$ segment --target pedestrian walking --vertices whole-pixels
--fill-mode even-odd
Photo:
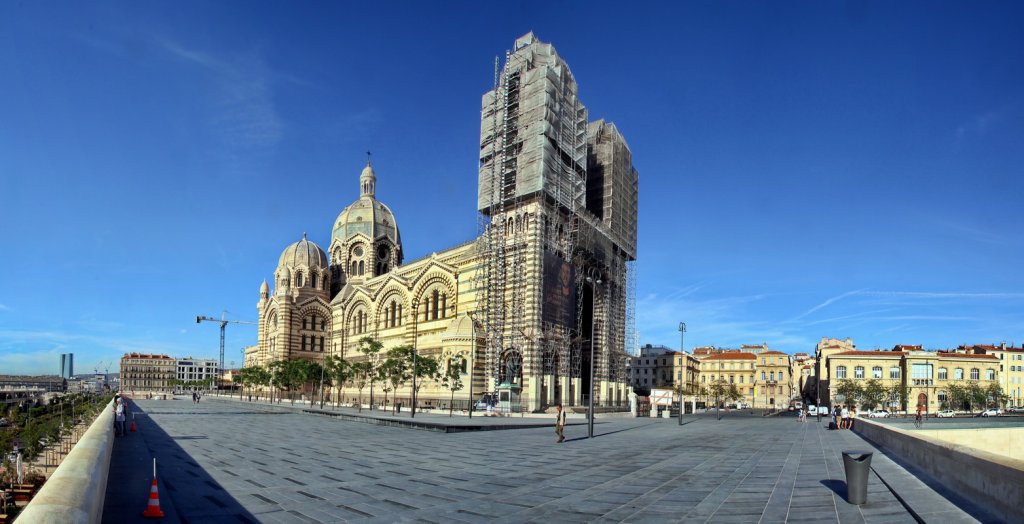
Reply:
[[[119,436],[125,436],[127,435],[125,424],[126,419],[124,402],[119,398],[117,401],[115,409],[116,435]]]
[[[849,429],[853,430],[857,416],[857,411],[856,406],[852,406],[850,410],[850,416]]]
[[[564,411],[561,402],[556,407],[556,423],[555,428],[558,439],[555,443],[560,443],[564,441],[564,428],[566,420],[566,414]]]
[[[841,424],[840,429],[849,429],[849,411],[846,405],[843,405],[840,412]]]

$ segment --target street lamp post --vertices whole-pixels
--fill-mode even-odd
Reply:
[[[468,418],[472,418],[472,412],[474,407],[473,386],[473,380],[475,368],[476,352],[477,339],[476,336],[476,330],[475,311],[470,311],[467,315],[471,318],[472,326],[472,345],[470,355],[471,355],[471,359],[468,365],[469,379],[469,386],[468,388],[469,394]]]
[[[591,323],[590,346],[590,377],[588,397],[588,438],[593,438],[594,412],[594,369],[595,365],[594,356],[594,338],[596,319],[596,298],[597,286],[602,283],[601,278],[595,278],[587,277],[587,281],[592,283],[592,302]]]
[[[682,362],[680,368],[680,372],[676,374],[679,376],[685,376],[686,372],[685,367],[687,361],[686,357],[684,341],[684,337],[686,330],[686,326],[685,322],[680,322],[678,327],[681,335],[681,341],[680,350]],[[683,424],[684,400],[683,378],[679,379],[680,395],[680,402],[678,422],[679,426]]]
[[[414,418],[416,410],[417,361],[418,327],[418,301],[414,300],[412,303],[414,315],[414,338],[413,343],[412,382],[412,402],[410,418]]]

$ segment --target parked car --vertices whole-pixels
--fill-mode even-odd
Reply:
[[[955,412],[952,410],[947,410],[949,409],[945,410],[942,410],[938,412],[937,412],[936,416],[940,418],[952,418],[955,416]]]
[[[870,418],[885,418],[889,417],[890,413],[886,410],[877,410],[872,412],[867,416]]]
[[[978,416],[982,417],[986,417],[997,416],[1002,415],[1002,409],[990,408],[981,412]]]

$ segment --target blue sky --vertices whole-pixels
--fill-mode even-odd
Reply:
[[[57,373],[61,352],[74,352],[79,372],[132,350],[213,358],[219,344],[217,324],[193,322],[198,314],[255,321],[259,284],[271,276],[281,250],[304,234],[326,248],[334,217],[358,196],[357,178],[370,148],[378,178],[378,197],[395,211],[408,261],[468,240],[476,234],[475,199],[480,96],[493,84],[493,59],[531,29],[569,62],[592,118],[611,119],[627,137],[641,178],[637,313],[641,341],[679,346],[678,322],[687,321],[686,347],[766,342],[785,352],[810,351],[821,336],[852,338],[862,349],[912,343],[940,349],[964,343],[1024,342],[1024,54],[1023,5],[1012,2],[738,2],[634,3],[508,2],[484,8],[472,2],[1,2],[0,13],[0,373]],[[240,363],[240,349],[257,340],[253,326],[229,326],[226,361]]]

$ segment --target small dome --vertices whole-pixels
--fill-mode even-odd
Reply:
[[[260,294],[263,295],[269,293],[269,287],[267,281],[264,279],[260,287]]]
[[[316,244],[307,240],[305,232],[301,240],[288,246],[283,252],[279,260],[279,266],[286,269],[290,267],[303,266],[313,269],[323,269],[328,267],[327,257],[324,251]]]
[[[471,339],[473,336],[473,319],[467,314],[463,314],[456,319],[450,322],[442,336],[442,340],[461,339]],[[479,337],[482,334],[478,328],[476,335]]]

